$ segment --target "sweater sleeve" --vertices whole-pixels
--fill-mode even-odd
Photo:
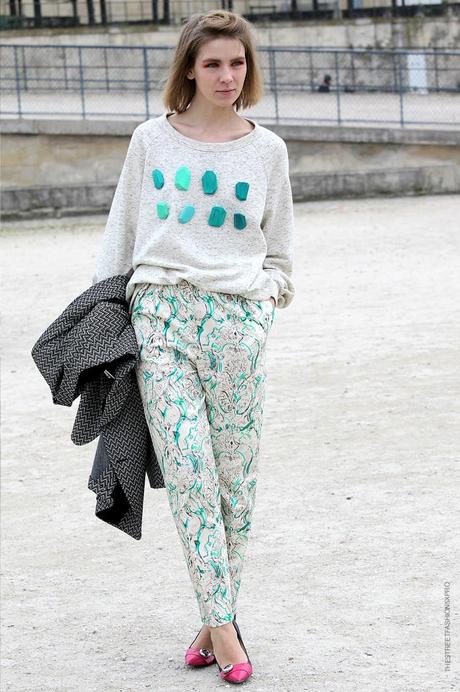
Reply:
[[[277,295],[274,295],[277,307],[285,308],[290,304],[294,297],[295,290],[292,279],[293,263],[293,244],[294,214],[292,193],[289,175],[289,163],[287,147],[283,139],[280,146],[276,149],[269,176],[266,206],[261,226],[267,242],[267,253],[263,265],[264,271],[268,273],[275,283],[277,288]]]
[[[138,126],[133,132],[125,159],[112,202],[103,235],[101,239],[96,264],[96,270],[92,278],[93,285],[102,280],[120,274],[133,274],[132,261],[140,203],[145,159],[145,153],[142,139]]]

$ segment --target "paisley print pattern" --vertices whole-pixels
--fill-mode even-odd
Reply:
[[[240,587],[243,562],[247,546],[255,500],[259,451],[266,382],[265,349],[268,335],[274,318],[275,308],[272,300],[249,300],[239,295],[206,291],[183,280],[176,285],[141,284],[132,306],[131,318],[139,346],[136,374],[146,417],[155,451],[164,476],[166,490],[203,624],[218,626],[232,620]]]

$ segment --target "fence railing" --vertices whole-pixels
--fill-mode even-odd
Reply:
[[[382,17],[441,16],[449,12],[460,13],[460,3],[449,0],[435,2],[407,0],[377,0],[363,0],[360,7],[352,6],[359,4],[341,0],[0,0],[0,30],[23,29],[35,29],[53,27],[75,27],[89,25],[136,24],[181,25],[194,11],[203,13],[216,8],[228,9],[239,13],[252,22],[263,21],[286,21],[364,17]]]
[[[460,126],[460,50],[345,49],[289,47],[259,47],[258,52],[264,80],[264,98],[250,111],[257,117],[275,122],[320,123],[343,125],[363,124]],[[2,68],[0,117],[93,118],[132,118],[147,119],[164,109],[161,96],[174,47],[75,45],[37,45],[7,44],[0,47],[0,60]]]

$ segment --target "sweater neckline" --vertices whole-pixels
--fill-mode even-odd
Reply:
[[[191,148],[207,151],[228,151],[242,148],[252,143],[260,136],[261,127],[257,122],[248,118],[244,118],[254,125],[253,130],[245,135],[236,139],[225,142],[206,142],[194,139],[184,135],[175,128],[168,120],[167,116],[173,112],[164,112],[160,119],[163,129],[181,143]]]

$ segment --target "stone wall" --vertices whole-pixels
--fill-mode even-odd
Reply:
[[[460,132],[427,129],[330,127],[304,125],[265,125],[287,141],[290,160],[290,174],[294,201],[382,195],[397,195],[436,194],[460,192]],[[128,147],[130,136],[137,122],[121,121],[4,120],[0,121],[2,133],[2,213],[4,218],[108,211]]]
[[[450,13],[445,16],[437,18],[419,17],[393,19],[389,18],[364,18],[295,22],[257,23],[253,25],[257,43],[262,46],[292,46],[354,48],[458,48],[460,41],[460,17],[456,14]],[[113,45],[172,46],[176,44],[181,27],[152,26],[111,26],[106,29],[97,26],[63,29],[19,30],[2,32],[1,40],[2,44],[11,43],[22,43],[38,45],[48,44],[59,45],[67,44],[84,45]]]

